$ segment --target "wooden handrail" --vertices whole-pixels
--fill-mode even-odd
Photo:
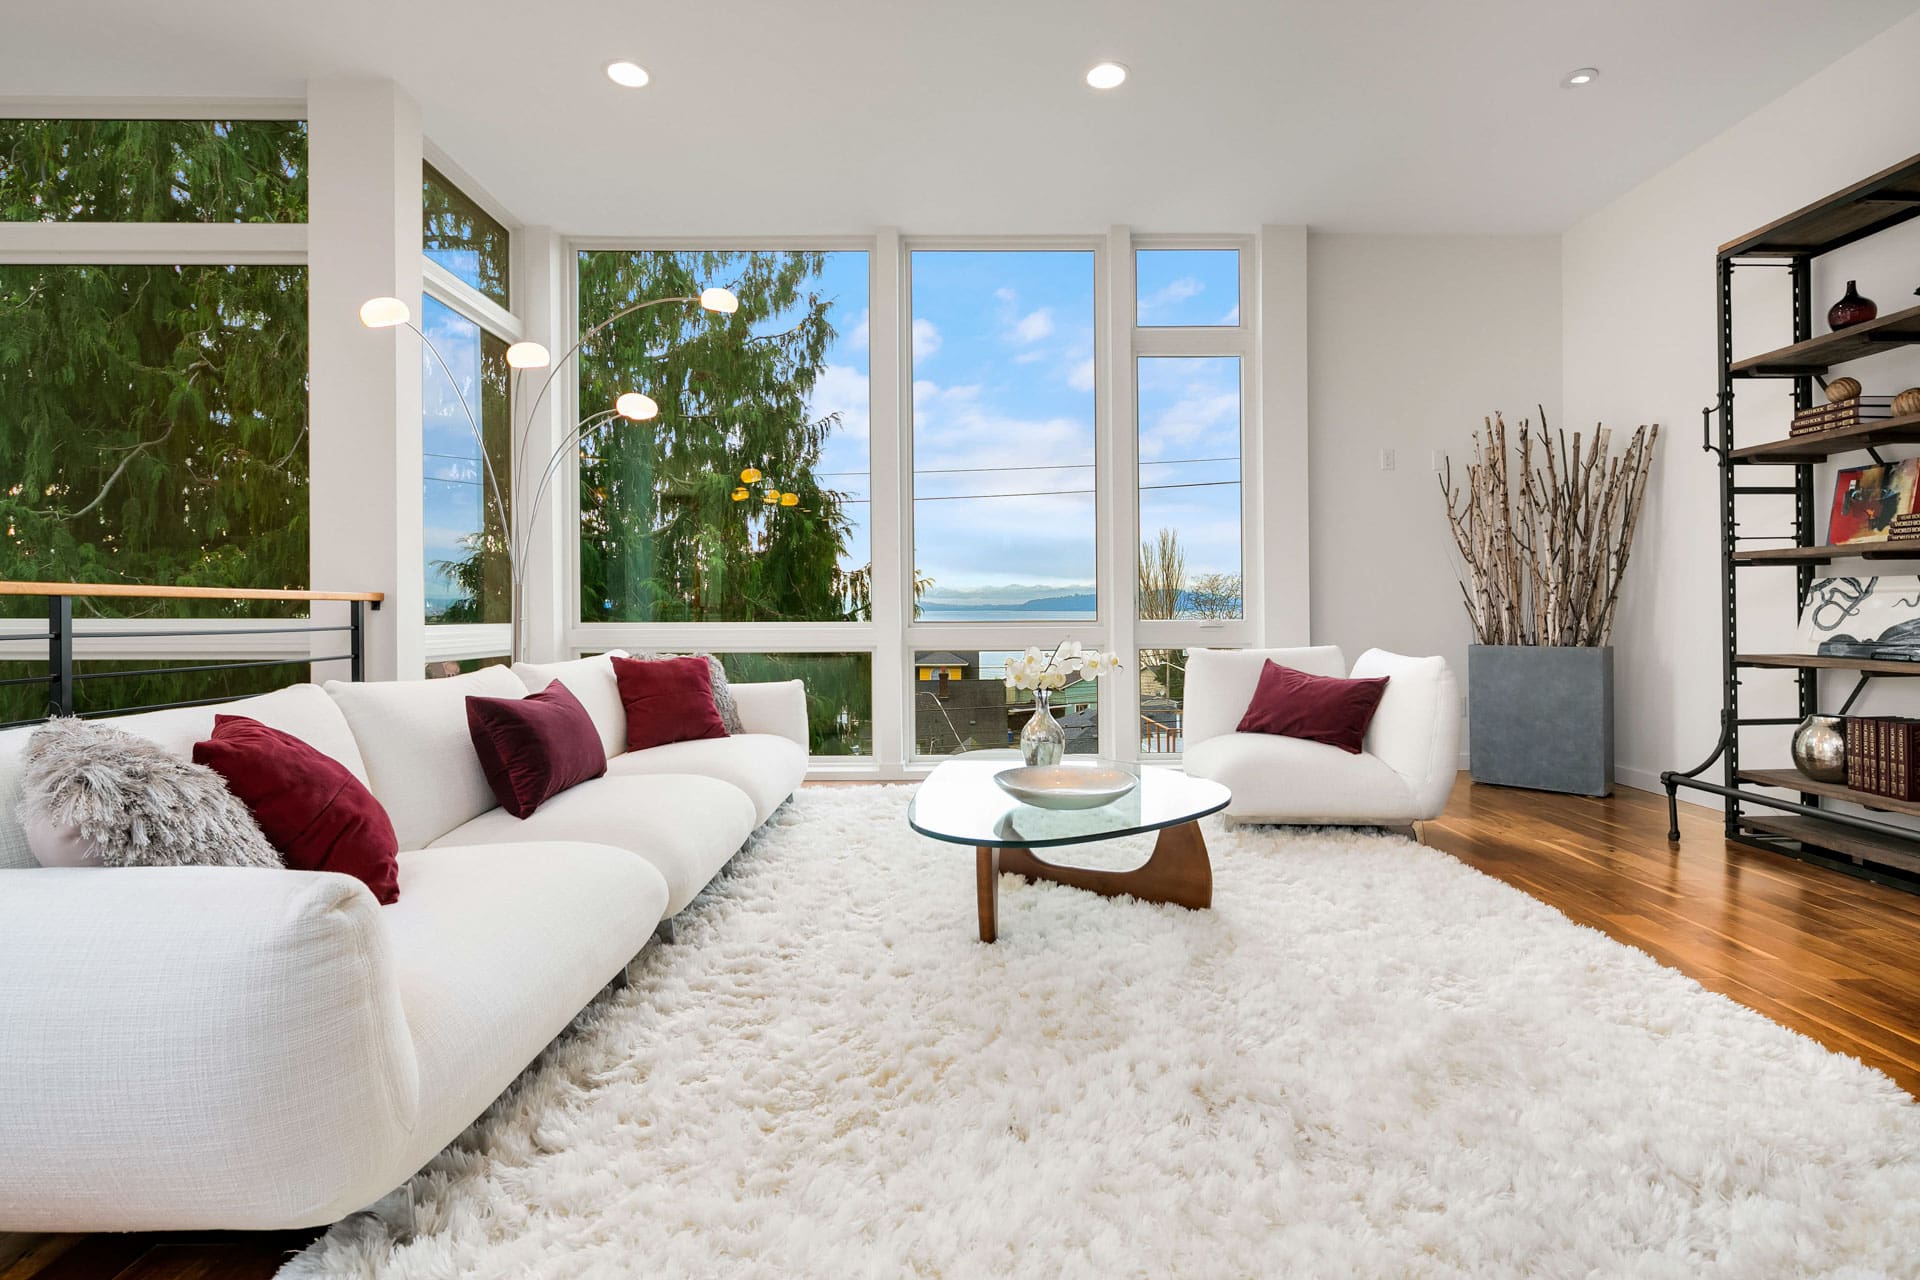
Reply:
[[[324,592],[320,591],[109,584],[30,582],[0,580],[0,596],[130,597],[164,599],[311,601],[359,601],[377,604],[385,599],[381,592]]]

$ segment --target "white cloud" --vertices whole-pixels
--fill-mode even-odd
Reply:
[[[837,442],[856,443],[864,451],[869,435],[870,397],[868,375],[850,366],[828,364],[818,374],[808,405],[809,412],[816,420],[835,413],[840,414],[840,425],[830,438],[829,449]]]
[[[1055,327],[1050,309],[1042,307],[1021,318],[1013,325],[1011,335],[1014,340],[1023,343],[1031,343],[1040,341],[1052,335]]]
[[[1070,367],[1067,376],[1067,382],[1072,389],[1079,391],[1093,391],[1096,385],[1096,367],[1094,358],[1090,356]]]
[[[1222,325],[1237,326],[1240,321],[1240,309],[1236,303],[1217,323]]]
[[[1142,312],[1151,312],[1184,301],[1204,292],[1206,286],[1199,280],[1192,277],[1181,277],[1164,286],[1159,290],[1142,298],[1139,305]]]
[[[866,350],[870,342],[870,311],[863,309],[855,326],[847,335],[845,340],[852,350]]]
[[[996,299],[1009,304],[1015,302],[1018,296],[1016,291],[1009,287],[1002,286],[994,291]]]
[[[1141,433],[1140,453],[1143,458],[1160,458],[1173,445],[1190,446],[1208,437],[1220,437],[1218,444],[1234,443],[1231,430],[1238,427],[1240,403],[1237,388],[1228,390],[1206,389],[1196,387],[1154,419]]]
[[[942,337],[938,329],[931,321],[921,318],[915,318],[912,322],[912,351],[915,361],[923,361],[932,357],[942,346]]]

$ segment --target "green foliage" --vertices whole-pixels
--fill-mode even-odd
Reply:
[[[307,219],[307,131],[303,121],[151,121],[0,119],[0,221],[61,222],[165,222],[304,223]]]
[[[307,296],[305,268],[289,266],[0,265],[0,547],[0,579],[295,588],[308,585]],[[0,220],[302,221],[306,218],[305,126],[280,122],[0,121]],[[103,707],[239,693],[286,682],[297,666],[88,683],[85,694]],[[300,607],[171,607],[148,601],[82,600],[75,612],[85,616],[295,615]],[[0,720],[39,713],[38,694],[15,688],[0,707]],[[38,598],[10,598],[6,616],[37,616],[45,607]]]
[[[810,754],[817,756],[869,755],[872,751],[872,718],[871,655],[821,653],[765,654],[724,653],[718,655],[730,682],[748,683],[799,679],[804,682],[808,707]]]
[[[630,390],[642,390],[660,404],[659,418],[643,424],[617,420],[583,445],[580,473],[582,618],[587,621],[720,621],[841,620],[860,615],[867,593],[857,574],[841,574],[839,563],[850,529],[840,492],[821,485],[814,473],[837,418],[811,419],[806,406],[834,335],[829,300],[808,289],[822,271],[823,254],[802,252],[595,252],[579,254],[580,313],[590,323],[644,300],[695,295],[711,284],[731,288],[741,301],[738,313],[722,317],[679,303],[639,311],[588,337],[580,353],[580,405],[590,415]],[[768,484],[800,496],[795,507],[766,506],[760,493]],[[748,466],[764,473],[744,503],[730,497]]]
[[[503,307],[510,307],[509,234],[502,225],[429,164],[423,172],[423,248],[426,255]]]

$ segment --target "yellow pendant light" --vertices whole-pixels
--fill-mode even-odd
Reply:
[[[764,492],[763,499],[764,503],[771,505],[779,504],[781,495],[779,489],[769,489]]]
[[[748,489],[743,486],[732,489],[730,496],[732,501],[737,502],[745,501],[749,495]]]
[[[744,484],[753,484],[762,479],[762,473],[756,468],[750,466],[743,469],[738,476]]]
[[[798,505],[800,499],[798,494],[793,492],[786,492],[780,495],[780,505],[784,507],[793,507]]]

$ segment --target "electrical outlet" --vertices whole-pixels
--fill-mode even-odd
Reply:
[[[1381,449],[1380,454],[1380,471],[1394,471],[1396,464],[1395,451],[1391,449]]]

